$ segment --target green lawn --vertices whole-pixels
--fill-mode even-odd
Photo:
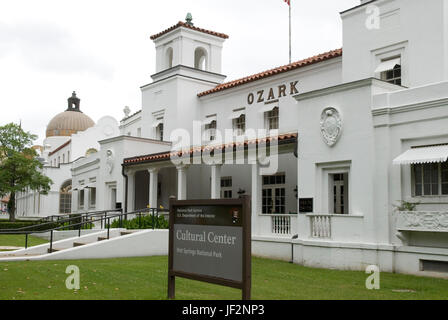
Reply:
[[[167,256],[163,257],[128,258],[120,259],[63,261],[44,261],[8,262],[0,263],[0,299],[165,299],[167,292]],[[424,299],[448,299],[448,280],[385,273],[381,273],[381,290],[367,290],[365,286],[366,274],[362,272],[342,271],[308,268],[279,261],[257,258],[253,258],[253,266],[252,299]],[[176,299],[241,299],[241,291],[230,288],[177,278],[176,283]],[[80,268],[81,280],[81,290],[72,292],[65,287],[67,265],[76,265]]]
[[[0,235],[0,247],[3,246],[8,246],[25,247],[25,235]],[[28,236],[28,247],[29,247],[38,245],[49,242],[45,240],[34,236],[29,235],[31,236]]]

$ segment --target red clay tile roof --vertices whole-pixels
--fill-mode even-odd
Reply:
[[[222,149],[238,147],[243,145],[246,146],[254,144],[262,144],[267,142],[276,141],[280,143],[288,143],[289,140],[297,140],[298,134],[296,133],[286,133],[288,134],[283,134],[273,137],[269,137],[251,140],[247,140],[243,142],[234,142],[230,144],[225,144],[213,146],[207,146],[193,147],[187,152],[191,155],[200,153],[206,150],[208,151]],[[178,157],[182,156],[182,151],[173,151],[171,152],[164,152],[155,154],[140,156],[124,159],[123,163],[126,166],[147,162],[167,161],[172,157]]]
[[[199,93],[197,97],[200,97],[239,86],[248,83],[269,77],[285,72],[289,71],[324,61],[342,56],[342,49],[337,49],[324,53],[302,60],[286,65],[276,68],[243,78],[225,83],[219,85],[214,88],[204,92]]]
[[[180,20],[177,24],[161,32],[151,36],[149,39],[154,40],[176,29],[180,27],[184,27],[193,30],[197,31],[211,35],[225,39],[229,39],[229,36],[223,33],[220,33],[200,28],[193,26],[181,21]]]
[[[69,140],[63,144],[51,152],[50,151],[49,156],[53,155],[54,154],[70,144],[71,142],[71,140]]]

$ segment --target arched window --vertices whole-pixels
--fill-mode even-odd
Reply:
[[[86,156],[89,156],[93,154],[98,152],[95,148],[91,148],[86,151]]]
[[[61,186],[59,194],[60,198],[59,209],[59,213],[63,214],[67,214],[71,213],[71,209],[72,191],[72,181],[68,180]]]
[[[173,67],[173,50],[172,48],[168,48],[166,52],[166,65],[168,69]]]
[[[205,70],[207,69],[207,53],[205,49],[198,47],[195,51],[195,67],[196,69]]]

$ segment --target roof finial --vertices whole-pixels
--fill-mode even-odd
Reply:
[[[126,118],[129,117],[129,116],[131,112],[130,108],[128,107],[130,106],[125,106],[125,108],[123,110],[124,113]]]
[[[73,91],[72,95],[69,99],[68,97],[68,107],[67,111],[76,111],[80,112],[80,100],[77,96],[75,91]]]
[[[191,26],[195,25],[192,23],[193,18],[191,13],[187,13],[186,19],[186,23]]]

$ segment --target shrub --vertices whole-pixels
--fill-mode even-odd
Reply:
[[[36,224],[35,222],[25,221],[21,221],[17,220],[14,222],[5,221],[0,222],[0,230],[6,230],[15,229],[32,226],[32,225]]]
[[[122,223],[120,227],[120,221],[118,219],[112,222],[111,225],[112,228],[118,228],[122,227],[128,229],[168,229],[169,225],[168,221],[162,215],[157,217],[152,218],[154,217],[151,215],[140,216],[142,217],[137,217],[133,219],[129,220],[122,220]]]
[[[419,202],[413,202],[403,201],[399,201],[399,205],[394,205],[395,210],[400,211],[415,211],[417,206],[421,203]]]
[[[9,230],[13,231],[15,229],[28,228],[24,230],[18,230],[20,231],[45,231],[50,230],[56,228],[65,227],[57,230],[78,230],[80,226],[70,226],[80,222],[80,220],[76,219],[70,222],[61,223],[56,221],[51,223],[48,223],[44,221],[30,221],[0,222],[0,230]],[[81,229],[85,230],[86,229],[93,229],[93,223],[87,223],[83,225],[82,224]]]

